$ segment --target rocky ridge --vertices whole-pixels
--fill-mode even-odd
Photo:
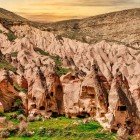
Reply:
[[[131,9],[115,12],[100,15],[86,18],[82,19],[70,20],[51,23],[46,24],[41,27],[44,30],[50,31],[61,36],[66,37],[73,39],[79,40],[79,41],[88,43],[89,44],[95,44],[100,41],[105,40],[108,42],[116,42],[117,44],[132,45],[130,44],[140,43],[139,41],[140,39],[139,35],[140,31],[140,8],[134,8],[136,9]]]
[[[65,115],[69,117],[93,117],[101,123],[104,128],[116,131],[123,127],[128,130],[129,133],[139,133],[140,107],[140,70],[139,72],[140,64],[140,47],[138,43],[134,44],[130,47],[123,45],[102,41],[93,45],[61,37],[49,32],[37,29],[28,25],[14,26],[10,27],[10,31],[1,25],[0,26],[1,31],[0,36],[0,40],[1,60],[0,93],[2,97],[0,100],[5,110],[9,110],[15,100],[18,98],[22,99],[25,112],[30,117],[40,114],[48,118],[51,116]],[[11,104],[5,105],[6,102]],[[11,33],[9,39],[9,31]]]

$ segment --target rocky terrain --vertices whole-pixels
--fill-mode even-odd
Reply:
[[[49,118],[52,116],[56,116],[65,115],[71,118],[79,117],[82,118],[91,117],[98,121],[105,129],[115,132],[128,134],[139,134],[140,120],[140,60],[139,29],[140,18],[139,17],[139,9],[126,12],[127,14],[123,21],[114,17],[113,21],[111,16],[113,13],[101,16],[104,20],[100,22],[101,18],[95,17],[88,19],[81,20],[79,24],[86,21],[87,22],[100,23],[104,22],[100,29],[106,29],[97,33],[107,31],[105,36],[111,38],[111,42],[106,40],[106,38],[102,38],[98,43],[85,43],[75,40],[78,38],[71,39],[63,37],[57,34],[52,33],[49,31],[43,31],[27,24],[18,25],[14,24],[9,27],[2,23],[0,25],[0,51],[1,49],[0,58],[0,110],[9,111],[15,108],[14,103],[20,99],[26,116],[31,119],[39,115]],[[121,25],[120,31],[118,30],[117,40],[121,42],[128,42],[129,45],[116,42],[113,37],[114,31],[118,29]],[[91,34],[93,39],[95,34],[87,30]],[[118,15],[122,14],[125,12],[119,12]],[[127,18],[131,15],[131,19]],[[85,28],[82,28],[85,33]],[[108,33],[108,31],[113,33],[113,34]],[[77,38],[79,36],[75,34]]]
[[[137,42],[139,43],[140,37],[139,38],[140,28],[140,9],[138,8],[136,9],[132,9],[115,12],[110,13],[92,17],[87,18],[83,19],[75,20],[62,21],[54,23],[49,23],[42,27],[45,30],[47,30],[62,36],[77,40],[91,44],[94,44],[103,40],[105,40],[109,42],[115,42],[118,44],[123,44],[127,45],[134,44]]]

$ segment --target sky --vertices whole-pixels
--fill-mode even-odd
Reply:
[[[65,20],[69,19],[82,18],[110,12],[122,10],[127,9],[136,8],[140,8],[140,0],[0,0],[0,7],[11,11],[16,13],[28,19],[35,21],[45,22],[56,21]]]

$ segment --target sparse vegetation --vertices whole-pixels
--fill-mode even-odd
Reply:
[[[54,60],[55,64],[55,71],[57,74],[57,75],[61,76],[67,74],[69,71],[69,69],[62,67],[62,62],[61,58],[57,55],[56,56],[52,56],[50,57]]]
[[[44,51],[39,48],[38,48],[33,49],[37,52],[38,52],[42,55],[48,56],[54,60],[55,64],[55,71],[57,75],[61,76],[67,74],[69,71],[69,69],[62,67],[62,60],[60,56],[56,55],[51,55],[47,52]]]
[[[9,135],[11,136],[7,139],[10,140],[24,140],[28,139],[41,140],[79,140],[87,140],[91,139],[96,140],[94,139],[101,140],[116,140],[116,138],[115,134],[107,132],[100,126],[100,124],[94,121],[84,124],[82,120],[80,119],[71,119],[64,117],[59,117],[57,118],[52,118],[48,120],[43,121],[29,122],[28,131],[26,132],[33,132],[33,135],[28,135],[25,133],[21,133],[23,134],[19,135],[16,133],[13,135]],[[13,120],[15,124],[18,124],[19,122],[12,119],[12,122]],[[74,122],[78,122],[77,124]],[[9,112],[8,115],[9,117]]]
[[[12,112],[10,112],[5,114],[4,112],[3,115],[4,113],[3,117],[5,115],[9,121],[10,118],[10,120],[13,119],[14,119],[15,122],[17,120],[15,120],[17,116],[21,114],[25,114],[24,113],[23,101],[19,98],[18,98],[16,99],[12,102],[12,106],[10,111]]]
[[[4,113],[4,116],[8,119],[6,120],[12,121],[12,123],[16,125],[19,124],[19,119],[18,121],[17,116],[20,114],[17,110],[16,112],[12,112]]]
[[[10,41],[14,41],[17,37],[18,36],[14,36],[16,35],[12,32],[10,30],[7,34],[8,40]]]
[[[4,115],[4,113],[2,112],[0,112],[0,117],[3,117]]]
[[[0,69],[4,69],[9,70],[15,72],[16,72],[16,68],[14,67],[9,63],[5,60],[0,60]]]
[[[55,70],[56,73],[60,76],[67,74],[70,70],[66,68],[60,67],[56,67]]]
[[[49,53],[44,51],[41,49],[36,47],[35,49],[34,47],[35,52],[37,52],[41,54],[42,55],[49,56],[50,54]]]
[[[2,33],[2,30],[0,28],[0,33]]]
[[[18,106],[18,107],[22,106],[22,100],[20,99],[16,99],[14,103],[14,106]]]
[[[28,91],[28,90],[24,88],[19,85],[17,84],[19,83],[14,83],[14,87],[18,92],[22,92],[27,93]]]
[[[18,52],[12,52],[11,55],[13,57],[17,57]]]

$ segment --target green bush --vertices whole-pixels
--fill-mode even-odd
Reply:
[[[27,89],[23,88],[19,85],[17,84],[19,83],[14,83],[14,87],[18,92],[22,92],[27,93],[29,91]]]
[[[49,56],[50,54],[49,53],[44,51],[41,49],[36,47],[35,49],[34,47],[35,52],[38,52],[42,55]]]
[[[69,69],[65,68],[58,66],[60,67],[56,67],[55,70],[55,72],[58,73],[56,74],[60,76],[65,75],[69,72]]]
[[[67,74],[69,71],[69,69],[65,68],[62,67],[62,58],[61,60],[60,56],[56,55],[57,56],[51,56],[52,60],[53,59],[55,63],[55,71],[57,75],[61,76]]]
[[[54,60],[56,66],[61,66],[62,64],[62,62],[60,56],[56,55],[55,56],[51,55],[50,57]]]
[[[13,57],[17,57],[18,52],[12,52],[11,55]]]
[[[16,99],[14,103],[14,106],[21,106],[22,104],[22,100],[20,99]]]
[[[3,117],[4,115],[4,113],[2,112],[0,112],[0,117]]]
[[[16,72],[16,68],[14,67],[9,63],[5,60],[0,60],[0,69],[10,70],[11,71]]]
[[[9,41],[13,41],[17,38],[14,34],[14,33],[10,31],[10,32],[7,33],[7,36]]]
[[[38,136],[42,137],[46,135],[47,129],[44,127],[40,127],[37,133]]]

